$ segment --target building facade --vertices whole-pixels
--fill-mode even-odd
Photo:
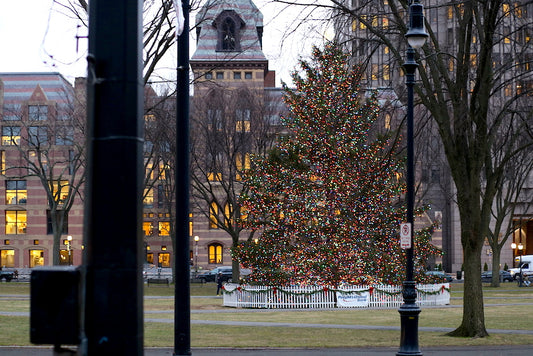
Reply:
[[[53,218],[63,226],[62,234],[57,237],[59,244],[59,265],[81,264],[83,210],[83,205],[78,184],[83,168],[77,164],[83,153],[84,139],[79,126],[74,125],[80,120],[76,108],[77,104],[73,86],[58,73],[0,73],[0,118],[2,133],[0,152],[0,266],[10,268],[30,268],[52,264],[53,256],[54,235]]]
[[[368,88],[386,88],[394,91],[400,100],[405,102],[406,92],[405,79],[401,65],[405,59],[406,42],[404,35],[408,21],[408,9],[403,2],[392,0],[375,1],[367,0],[346,0],[336,11],[336,38],[352,55],[354,61],[365,65],[365,80]],[[460,233],[461,229],[455,189],[438,130],[428,113],[419,107],[415,112],[416,150],[417,197],[420,203],[430,204],[431,208],[424,218],[437,226],[433,238],[433,243],[444,250],[443,258],[434,262],[441,262],[447,272],[454,272],[461,269],[463,257]],[[510,115],[520,115],[531,120],[531,96],[533,92],[533,78],[531,70],[533,59],[531,36],[533,32],[533,5],[526,1],[511,1],[502,3],[497,16],[498,20],[491,49],[493,76],[491,84],[490,101],[495,113],[501,108],[508,107]],[[468,4],[454,1],[423,0],[427,31],[431,34],[426,53],[419,49],[421,66],[430,66],[429,56],[440,57],[430,62],[440,65],[439,78],[425,77],[426,82],[454,82],[466,80],[469,93],[464,98],[475,90],[475,73],[483,61],[480,54],[481,34],[478,30],[483,26],[474,27],[467,31],[459,25]],[[520,173],[524,183],[520,195],[514,198],[513,207],[505,218],[503,224],[510,222],[509,238],[501,250],[500,268],[506,264],[511,267],[517,254],[533,254],[532,213],[531,209],[533,178],[530,167]],[[493,251],[486,240],[482,253],[482,262],[491,267]],[[470,69],[465,71],[461,56],[465,56]],[[513,242],[523,247],[522,252],[512,248]],[[458,41],[468,37],[467,49]],[[454,95],[434,91],[433,95]],[[497,223],[493,216],[492,227]],[[500,235],[497,239],[501,240],[504,236]]]

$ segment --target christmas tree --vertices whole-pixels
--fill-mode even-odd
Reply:
[[[361,71],[359,67],[349,65],[345,54],[334,44],[327,44],[323,50],[314,47],[311,61],[299,61],[303,73],[291,73],[296,88],[291,89],[284,85],[284,98],[290,112],[282,121],[289,133],[281,139],[274,150],[266,157],[255,157],[244,181],[248,188],[242,198],[242,204],[246,215],[244,223],[247,228],[257,230],[257,238],[242,243],[233,251],[244,267],[254,270],[250,278],[254,281],[278,285],[299,284],[310,284],[336,287],[343,284],[400,283],[404,275],[404,256],[399,243],[399,224],[404,220],[405,210],[399,199],[404,189],[400,177],[404,162],[396,156],[398,142],[393,141],[390,135],[377,132],[374,125],[380,113],[375,97],[366,95],[360,87]],[[428,254],[438,252],[428,243],[429,233],[417,233],[416,245],[416,266],[423,266]]]

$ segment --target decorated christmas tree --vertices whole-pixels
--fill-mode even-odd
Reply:
[[[299,61],[303,73],[293,72],[294,89],[284,86],[284,98],[290,113],[281,119],[288,131],[268,157],[255,157],[244,181],[248,193],[241,198],[246,215],[243,223],[249,228],[257,231],[256,238],[242,243],[234,252],[245,268],[252,268],[251,280],[272,285],[309,284],[337,287],[343,284],[398,283],[403,279],[405,258],[399,244],[399,225],[404,220],[405,210],[401,198],[404,187],[400,179],[404,161],[397,157],[398,141],[375,128],[380,111],[375,98],[360,88],[361,70],[348,64],[347,57],[335,44],[327,44],[323,50],[315,48],[311,61]],[[416,235],[415,248],[417,268],[424,265],[428,255],[437,251],[429,242],[429,235],[427,230]]]

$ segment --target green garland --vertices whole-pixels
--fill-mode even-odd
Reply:
[[[360,294],[368,292],[372,295],[376,291],[383,293],[387,295],[399,295],[403,291],[391,292],[372,287],[362,290],[346,290],[324,287],[323,288],[308,292],[294,292],[290,291],[277,287],[270,287],[263,290],[247,289],[246,286],[238,286],[231,290],[227,290],[225,285],[222,288],[222,292],[225,294],[232,294],[236,291],[241,292],[241,291],[246,292],[253,294],[265,294],[271,292],[274,294],[278,293],[282,293],[286,295],[297,296],[308,296],[324,292],[338,292],[344,294],[356,294],[360,295]],[[425,291],[417,289],[418,292],[425,295],[435,295],[439,294],[444,293],[444,291],[450,292],[450,288],[447,288],[443,285],[439,290],[435,291]]]

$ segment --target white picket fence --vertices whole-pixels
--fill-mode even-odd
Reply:
[[[366,295],[367,301],[364,306],[349,306],[352,307],[385,308],[398,308],[403,302],[401,291],[401,286],[380,285],[372,286],[359,286],[341,287],[335,291],[326,288],[313,286],[297,286],[281,287],[229,284],[224,284],[223,305],[228,307],[245,308],[290,309],[321,309],[341,307],[347,307],[337,304],[337,292],[348,292],[344,295],[360,296]],[[417,304],[423,306],[446,305],[450,303],[449,283],[439,284],[417,285]]]

